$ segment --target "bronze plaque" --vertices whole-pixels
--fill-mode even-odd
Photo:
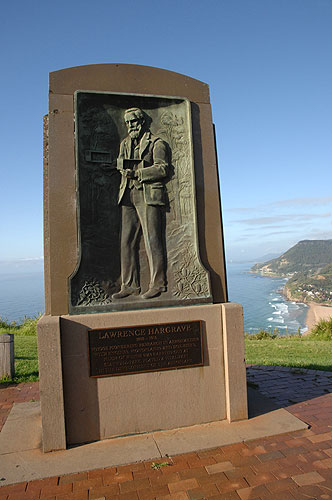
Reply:
[[[95,377],[118,375],[192,367],[203,365],[202,331],[202,321],[191,321],[186,322],[159,324],[129,327],[96,329],[88,331],[90,363],[90,376]]]
[[[212,303],[212,297],[209,274],[203,265],[199,256],[195,190],[196,167],[194,163],[192,121],[192,106],[188,98],[105,92],[75,91],[75,140],[77,193],[78,259],[76,268],[69,278],[69,314],[99,313]]]

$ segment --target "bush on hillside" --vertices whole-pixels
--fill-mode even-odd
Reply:
[[[279,329],[278,328],[274,328],[273,333],[271,329],[270,330],[266,330],[262,329],[257,333],[255,334],[251,334],[245,333],[245,338],[249,340],[264,340],[285,339],[289,339],[294,340],[303,338],[302,337],[301,331],[301,327],[300,326],[297,331],[297,333],[289,333],[288,328],[286,328],[286,331],[282,334],[281,334]]]
[[[247,334],[245,335],[248,340],[272,340],[278,337],[279,331],[280,330],[276,329],[273,332],[273,333],[267,330],[261,329],[258,333],[254,334]]]
[[[321,320],[315,325],[310,334],[308,337],[311,340],[332,340],[332,317],[328,320]]]

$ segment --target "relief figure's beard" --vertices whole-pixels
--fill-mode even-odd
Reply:
[[[131,130],[130,132],[129,130],[129,134],[131,138],[132,139],[138,139],[140,136],[141,130]]]

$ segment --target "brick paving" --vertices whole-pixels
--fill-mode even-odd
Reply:
[[[256,386],[260,393],[270,398],[276,402],[279,407],[284,407],[325,394],[332,392],[332,372],[295,368],[273,366],[253,365],[247,365],[247,380]]]
[[[311,425],[310,429],[233,445],[160,459],[158,463],[169,462],[158,470],[153,469],[150,461],[33,481],[0,488],[0,500],[142,500],[198,500],[202,499],[221,500],[332,500],[332,392],[332,374],[308,371],[304,373],[279,367],[267,367],[249,366],[248,379],[259,386],[259,390],[269,396],[280,406],[286,406],[286,410]],[[15,401],[37,399],[38,384],[21,384],[15,388],[10,386],[0,391],[0,410],[7,409]]]

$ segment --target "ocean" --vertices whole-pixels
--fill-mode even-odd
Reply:
[[[34,317],[44,312],[44,294],[43,271],[34,272],[14,273],[8,273],[0,274],[0,317],[10,322],[15,321],[19,323],[27,316]]]
[[[276,327],[281,335],[297,333],[300,330],[303,334],[307,329],[305,322],[308,308],[305,304],[289,301],[282,295],[281,291],[287,280],[280,278],[275,278],[263,277],[256,274],[250,273],[250,269],[256,262],[249,263],[228,263],[227,270],[229,300],[233,302],[238,302],[243,306],[245,331],[248,333],[255,333],[262,329],[266,329],[273,332]]]
[[[296,333],[300,327],[301,333],[306,330],[305,321],[307,310],[307,305],[287,301],[280,291],[285,283],[285,279],[261,277],[249,272],[250,268],[256,262],[239,264],[231,263],[227,265],[227,272],[229,295],[229,300],[240,303],[244,310],[245,332],[254,333],[263,328],[271,330],[278,329],[281,334]],[[9,321],[21,322],[25,316],[32,317],[44,312],[43,272],[11,273],[0,273],[0,317]]]

